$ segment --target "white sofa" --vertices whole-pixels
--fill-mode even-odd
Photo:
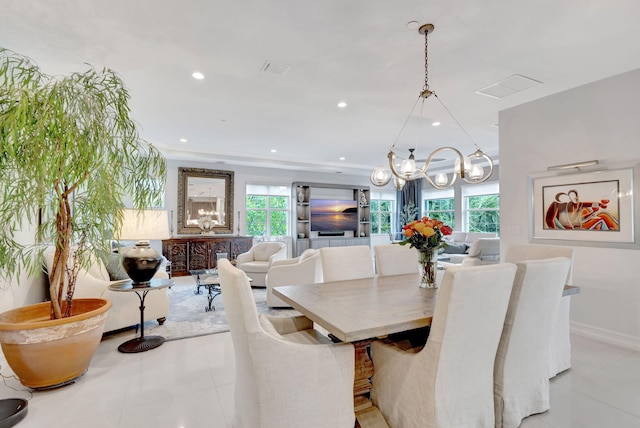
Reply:
[[[307,249],[298,257],[291,259],[277,260],[273,262],[269,270],[265,279],[267,289],[266,298],[268,307],[289,307],[288,304],[277,297],[273,293],[273,288],[278,286],[289,285],[303,285],[323,282],[321,262],[319,250],[311,249]]]
[[[441,256],[445,262],[445,268],[448,264],[461,265],[478,265],[498,263],[500,260],[500,238],[490,237],[492,238],[482,237],[474,240],[468,248],[465,254],[452,254],[444,252]]]
[[[236,266],[247,274],[253,281],[250,285],[254,286],[261,287],[266,287],[265,278],[273,262],[277,260],[281,260],[287,258],[287,246],[282,242],[258,242],[249,251],[238,255],[236,261]]]
[[[76,283],[74,298],[104,298],[112,301],[112,307],[109,312],[105,324],[104,332],[117,330],[139,324],[140,320],[140,301],[136,293],[126,293],[110,291],[108,286],[121,281],[111,281],[106,266],[99,258],[93,263],[89,269],[80,269]],[[162,325],[169,313],[169,300],[166,289],[154,290],[146,295],[144,316],[145,321],[156,320]],[[46,248],[44,253],[47,269],[51,270],[53,264],[54,246]],[[161,266],[153,278],[168,278],[166,270]]]

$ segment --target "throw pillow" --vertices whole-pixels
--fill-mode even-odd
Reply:
[[[446,243],[444,247],[445,252],[449,254],[465,254],[467,251],[469,247],[468,245],[463,243],[459,244],[451,243]]]
[[[121,261],[119,253],[111,253],[108,255],[108,259],[105,264],[111,281],[124,280],[130,279],[124,270]]]

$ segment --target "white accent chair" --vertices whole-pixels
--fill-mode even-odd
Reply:
[[[324,282],[328,282],[366,278],[370,278],[374,276],[373,260],[369,246],[345,246],[341,247],[326,247],[320,248],[321,261],[323,277]]]
[[[307,317],[279,318],[258,315],[247,276],[240,270],[233,267],[228,260],[221,260],[218,265],[219,277],[234,348],[236,363],[234,428],[245,428],[315,427],[319,428],[336,427],[353,428],[355,421],[353,394],[355,348],[349,343],[332,344],[328,339],[312,329],[312,323]]]
[[[549,399],[549,380],[547,360],[552,329],[566,278],[570,265],[570,260],[564,257],[540,260],[531,260],[517,263],[517,271],[500,341],[495,361],[494,378],[495,428],[514,428],[519,426],[525,417],[546,411],[550,408]]]
[[[108,289],[109,285],[122,281],[111,281],[107,270],[102,260],[98,259],[87,269],[80,269],[77,277],[74,298],[104,298],[112,301],[112,307],[108,313],[105,325],[104,332],[112,331],[138,325],[140,321],[140,302],[135,293],[129,293],[115,292]],[[169,312],[169,300],[166,288],[152,291],[145,297],[144,321],[157,320],[162,326]],[[53,246],[49,246],[43,253],[48,271],[52,268],[55,250]],[[154,278],[169,278],[166,272],[162,267],[155,273]]]
[[[374,246],[376,273],[380,276],[411,274],[419,273],[419,254],[418,250],[407,245],[391,244],[382,244]]]
[[[247,274],[253,281],[251,286],[266,287],[265,278],[273,262],[277,260],[281,260],[287,258],[287,246],[282,242],[258,242],[252,246],[249,251],[238,255],[236,259],[236,266]]]
[[[571,296],[563,296],[560,303],[552,332],[549,357],[549,377],[551,378],[559,373],[571,367],[570,315]],[[572,285],[572,271],[573,265],[574,249],[570,247],[551,245],[515,244],[506,247],[504,262],[514,263],[527,260],[535,260],[558,257],[565,257],[572,261],[567,275],[566,285]]]
[[[314,249],[307,249],[298,257],[291,259],[287,259],[274,261],[266,276],[266,284],[267,288],[266,297],[268,307],[290,307],[290,305],[280,299],[273,294],[273,288],[278,286],[289,285],[304,285],[318,283],[322,283],[322,271],[319,251]]]
[[[439,291],[430,332],[426,345],[422,348],[408,350],[393,342],[379,341],[372,342],[371,349],[375,371],[373,376],[372,401],[379,409],[391,427],[415,428],[490,427],[494,425],[493,367],[516,270],[515,264],[504,264],[453,268],[446,271]]]

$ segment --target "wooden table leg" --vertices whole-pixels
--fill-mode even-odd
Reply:
[[[373,406],[370,400],[369,395],[372,386],[371,379],[374,373],[374,366],[369,356],[368,349],[371,340],[365,340],[354,342],[355,352],[354,396],[354,410],[356,414],[356,427],[365,428],[374,427],[389,428],[384,418],[377,408]]]

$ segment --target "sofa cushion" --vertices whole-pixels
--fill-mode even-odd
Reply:
[[[267,261],[250,261],[252,262],[247,262],[242,264],[242,270],[247,273],[266,273],[268,269],[268,265],[269,266]]]
[[[111,281],[125,280],[130,279],[123,267],[121,262],[120,255],[112,252],[107,255],[104,260],[109,277]]]
[[[444,247],[444,253],[451,254],[465,254],[467,251],[469,247],[467,244],[463,243],[447,243]]]
[[[283,247],[281,243],[274,242],[272,243],[263,243],[260,245],[255,245],[253,248],[253,256],[254,260],[259,261],[268,261],[271,256],[277,252]]]

